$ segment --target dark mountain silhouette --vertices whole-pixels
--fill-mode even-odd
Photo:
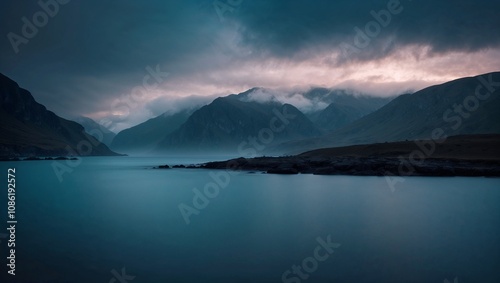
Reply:
[[[462,78],[439,85],[432,86],[411,94],[406,94],[398,97],[380,109],[327,135],[317,138],[306,139],[286,143],[273,148],[282,152],[298,153],[307,150],[325,147],[375,143],[390,141],[399,141],[432,138],[433,132],[437,133],[442,130],[444,135],[491,134],[500,133],[500,77],[500,72],[496,72],[474,77]],[[476,97],[476,90],[480,91]],[[489,90],[493,92],[488,95]]]
[[[280,132],[274,135],[271,143],[317,136],[346,124],[374,111],[389,102],[392,98],[379,98],[344,90],[334,90],[323,88],[314,88],[300,95],[314,103],[331,104],[325,109],[309,112],[305,115],[292,105],[280,102],[283,97],[275,97],[272,91],[260,88],[253,88],[242,93],[219,98],[195,112],[186,110],[173,115],[166,113],[131,128],[122,131],[115,138],[111,146],[113,150],[131,153],[150,153],[154,151],[189,150],[195,149],[204,150],[233,150],[242,142],[250,137],[258,135],[261,130],[269,127],[270,120],[277,114],[273,112],[283,110],[284,105],[297,117]],[[257,91],[267,92],[259,98],[254,97]],[[312,118],[317,123],[310,123]]]
[[[262,146],[284,141],[321,135],[321,131],[300,111],[294,106],[273,101],[263,103],[246,100],[246,96],[256,89],[252,89],[243,93],[215,99],[212,103],[201,108],[193,113],[181,127],[165,137],[158,145],[157,149],[170,151],[180,149],[203,150],[226,150],[234,153],[242,143],[253,137],[259,141],[258,149]],[[283,116],[289,116],[287,123],[282,121]]]
[[[109,147],[110,147],[111,144],[116,134],[88,117],[81,116],[76,118],[73,120],[83,126],[86,132]]]
[[[27,90],[20,88],[18,84],[4,75],[0,74],[0,115],[2,123],[0,125],[0,156],[6,157],[21,156],[51,156],[84,155],[118,155],[113,152],[105,145],[99,142],[94,138],[86,133],[81,125],[75,122],[64,119],[47,110],[46,107],[36,102],[32,95]]]
[[[154,149],[158,143],[168,135],[181,126],[189,117],[193,110],[184,110],[174,114],[165,113],[133,127],[123,130],[117,134],[112,143],[111,146],[112,150],[134,153],[147,153]]]
[[[328,103],[328,107],[320,111],[308,113],[308,117],[312,120],[317,127],[329,132],[342,127],[371,113],[379,109],[391,101],[395,97],[389,97],[385,98],[372,96],[364,94],[358,94],[348,90],[332,90],[324,88],[315,88],[304,94],[304,97],[311,99],[316,99]]]

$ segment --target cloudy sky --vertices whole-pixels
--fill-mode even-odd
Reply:
[[[164,0],[127,1],[109,0],[56,0],[26,1],[4,0],[0,4],[0,72],[14,79],[23,87],[29,89],[38,101],[62,116],[85,115],[100,121],[105,118],[121,122],[120,127],[138,123],[150,117],[194,104],[200,105],[219,95],[241,92],[255,86],[278,89],[305,89],[312,86],[347,88],[383,96],[414,90],[456,78],[500,70],[500,1],[366,0],[362,1],[342,0]]]

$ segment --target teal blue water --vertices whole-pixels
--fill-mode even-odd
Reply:
[[[6,241],[1,242],[1,282],[295,282],[442,282],[458,278],[458,282],[500,282],[500,178],[437,178],[417,177],[407,178],[392,193],[383,177],[326,176],[300,175],[289,176],[245,173],[230,177],[228,184],[213,197],[200,202],[203,207],[190,216],[187,225],[178,205],[184,204],[193,208],[194,187],[202,191],[204,186],[213,181],[210,174],[224,172],[189,169],[156,170],[150,167],[162,164],[205,162],[207,158],[188,159],[115,157],[86,157],[59,181],[52,167],[52,161],[0,162],[3,188],[0,223],[3,231],[6,224],[7,167],[16,167],[16,278],[6,276]],[[314,252],[319,245],[318,238],[340,244],[325,261],[313,260]],[[122,272],[123,267],[130,279],[117,279],[115,275]],[[294,274],[292,265],[300,266],[302,275]],[[321,247],[321,255],[328,253]],[[291,273],[282,278],[288,269]]]

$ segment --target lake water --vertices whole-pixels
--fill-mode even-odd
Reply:
[[[244,173],[231,177],[227,185],[214,197],[198,204],[204,206],[189,217],[189,226],[178,208],[181,203],[193,208],[194,188],[201,190],[213,181],[210,175],[225,172],[190,169],[155,170],[150,167],[162,164],[191,163],[206,161],[202,158],[183,159],[118,157],[88,157],[59,181],[49,161],[0,162],[2,173],[1,227],[5,227],[7,219],[6,199],[7,167],[16,167],[16,280],[6,276],[6,240],[1,241],[1,282],[134,282],[441,282],[458,278],[458,282],[500,282],[500,178],[438,178],[416,177],[408,178],[392,193],[383,177],[326,176],[298,175],[288,176]],[[299,273],[294,273],[293,265],[300,266]]]

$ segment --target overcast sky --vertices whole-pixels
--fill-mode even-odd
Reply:
[[[457,78],[500,70],[500,1],[429,1],[403,0],[399,1],[283,0],[149,0],[140,1],[96,0],[59,0],[58,7],[47,5],[51,15],[44,17],[44,8],[36,1],[1,0],[0,5],[0,72],[10,77],[32,92],[36,100],[61,116],[84,115],[97,119],[122,117],[121,127],[137,123],[158,114],[195,104],[204,104],[215,96],[241,92],[255,86],[279,89],[302,89],[312,86],[351,88],[368,93],[385,96],[412,90]],[[23,17],[39,26],[36,32],[26,26]],[[143,80],[150,85],[142,95]],[[150,75],[155,68],[159,83]],[[58,3],[53,0],[42,0],[43,3]]]

